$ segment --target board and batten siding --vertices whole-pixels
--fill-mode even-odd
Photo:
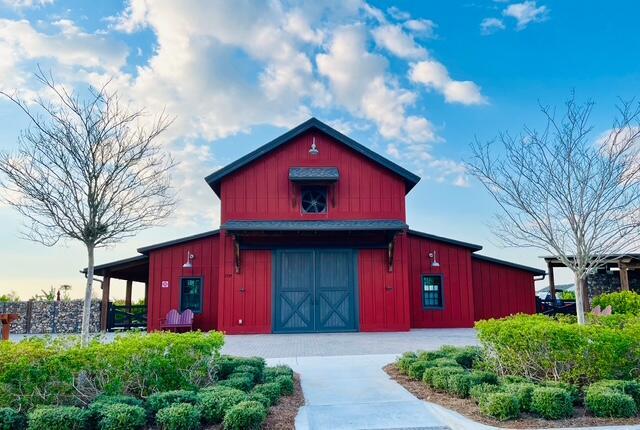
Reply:
[[[411,317],[411,327],[418,328],[437,328],[472,327],[474,322],[474,292],[472,286],[472,274],[471,249],[414,235],[408,234],[408,263]],[[423,308],[422,291],[422,275],[443,275],[443,309],[427,309]],[[432,267],[428,254],[436,250],[439,267]]]
[[[356,152],[319,131],[309,131],[225,178],[221,181],[221,223],[231,220],[331,220],[385,219],[405,221],[405,197],[406,185],[401,177],[364,157]],[[300,207],[300,194],[299,187],[290,181],[288,175],[289,167],[338,167],[340,177],[335,186],[330,186],[328,212],[324,214],[302,214]],[[308,153],[314,138],[319,153],[315,157]]]
[[[472,258],[475,321],[492,318],[499,318],[518,313],[534,314],[536,312],[534,279],[532,273],[524,270],[476,258]]]
[[[210,330],[215,328],[217,316],[219,267],[219,239],[217,235],[149,251],[149,280],[148,303],[148,331],[160,330],[160,321],[172,309],[180,310],[180,286],[182,277],[202,277],[202,313],[194,316],[194,329]],[[183,268],[188,251],[195,256],[192,262],[192,268]],[[168,281],[168,288],[162,288],[162,281]]]

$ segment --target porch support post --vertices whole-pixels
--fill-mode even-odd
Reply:
[[[618,261],[618,265],[620,274],[620,278],[621,290],[624,291],[629,291],[628,266],[624,263]]]
[[[148,281],[144,283],[144,301],[145,305],[148,305],[148,293],[149,285]]]
[[[126,283],[125,304],[127,308],[127,311],[130,312],[132,303],[132,280],[127,280]]]
[[[100,323],[101,331],[105,332],[107,330],[108,322],[109,301],[110,289],[110,276],[104,276],[102,283],[102,295],[101,312],[101,316]]]
[[[552,263],[552,261],[548,261],[547,266],[548,264],[548,268],[549,284],[550,294],[553,300],[557,299],[556,298],[556,292],[554,275],[554,271]]]

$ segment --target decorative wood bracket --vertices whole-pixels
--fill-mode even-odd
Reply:
[[[235,272],[236,274],[240,273],[241,262],[240,247],[239,242],[237,236],[233,236],[234,258],[234,264]]]
[[[331,185],[330,194],[331,204],[335,209],[336,193],[336,188],[335,183],[332,183]]]

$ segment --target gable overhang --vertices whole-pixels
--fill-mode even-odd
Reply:
[[[414,174],[370,149],[315,118],[312,118],[301,124],[282,135],[213,173],[205,177],[205,180],[216,194],[220,197],[220,184],[223,179],[229,175],[241,169],[252,162],[266,155],[285,144],[310,130],[317,130],[329,136],[353,150],[373,162],[391,171],[402,178],[405,184],[405,193],[407,193],[419,182],[420,177]]]

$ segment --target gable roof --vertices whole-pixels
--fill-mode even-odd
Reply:
[[[526,266],[490,257],[483,255],[477,254],[473,254],[472,258],[484,261],[502,265],[513,268],[529,272],[535,275],[541,276],[546,274],[546,271],[528,266]]]
[[[420,178],[402,167],[343,134],[317,119],[313,117],[273,140],[220,169],[205,177],[205,180],[217,195],[220,196],[220,182],[228,175],[237,171],[252,162],[264,156],[295,138],[312,129],[319,130],[341,143],[364,156],[375,163],[389,170],[402,177],[406,186],[406,192],[408,192],[419,182]]]
[[[439,236],[410,229],[408,230],[408,234],[432,240],[438,242],[445,243],[470,249],[473,252],[481,250],[483,247],[480,245],[475,244],[452,239]]]
[[[150,251],[159,249],[188,242],[209,237],[214,236],[219,234],[219,229],[209,231],[193,235],[180,238],[173,240],[145,246],[137,249],[137,252],[144,254],[148,254]]]

